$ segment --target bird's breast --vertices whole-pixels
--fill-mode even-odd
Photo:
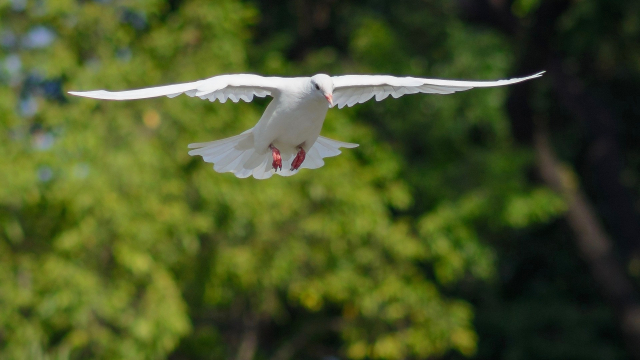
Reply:
[[[310,100],[283,97],[277,101],[275,100],[270,104],[262,118],[256,127],[255,138],[262,138],[269,142],[281,150],[293,149],[310,142],[305,147],[311,147],[319,135],[328,109],[328,105],[325,99],[308,99]],[[264,116],[269,116],[265,120]]]

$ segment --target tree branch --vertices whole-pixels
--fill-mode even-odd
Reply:
[[[244,330],[236,358],[236,360],[251,360],[254,358],[258,343],[258,322],[255,316],[248,316],[244,321]]]
[[[640,359],[640,303],[633,284],[628,278],[614,250],[613,241],[609,238],[597,216],[595,210],[579,187],[570,180],[568,175],[559,164],[549,142],[548,136],[545,131],[538,129],[534,137],[534,141],[539,172],[546,183],[565,198],[568,204],[566,218],[575,235],[575,242],[582,256],[586,261],[594,278],[601,288],[605,297],[616,311],[621,321],[622,330],[626,339],[627,347],[634,359]]]

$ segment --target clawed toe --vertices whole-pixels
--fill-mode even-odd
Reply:
[[[300,147],[298,152],[296,156],[292,162],[290,170],[292,171],[297,170],[298,170],[304,161],[306,157],[306,153],[304,149]]]
[[[280,152],[277,148],[270,144],[269,148],[271,149],[272,153],[273,162],[272,163],[272,168],[277,172],[279,169],[282,170],[282,158]],[[304,161],[306,156],[306,153],[304,149],[300,147],[298,152],[291,164],[290,170],[293,171],[298,170]]]
[[[272,168],[277,172],[279,168],[281,171],[282,167],[282,161],[280,151],[272,145],[271,144],[270,148],[272,151],[273,162],[272,163]]]

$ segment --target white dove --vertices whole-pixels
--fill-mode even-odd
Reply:
[[[359,75],[329,76],[321,73],[311,77],[266,77],[250,74],[221,75],[194,82],[134,90],[115,92],[101,90],[82,92],[69,91],[69,94],[85,97],[110,100],[128,100],[167,96],[172,98],[183,93],[212,101],[218,100],[223,104],[228,98],[237,103],[240,99],[250,103],[254,96],[264,97],[270,94],[273,98],[255,127],[235,136],[217,141],[190,144],[190,155],[201,155],[205,162],[214,163],[214,170],[218,172],[230,172],[241,178],[252,176],[257,179],[266,179],[275,174],[290,176],[296,174],[300,168],[316,169],[324,165],[323,158],[341,154],[340,147],[353,148],[359,145],[333,140],[319,135],[328,109],[336,105],[340,108],[364,102],[374,97],[378,102],[390,96],[397,98],[405,94],[424,93],[449,94],[477,87],[492,87],[513,84],[541,76],[544,72],[526,77],[495,81],[463,81],[377,75]]]

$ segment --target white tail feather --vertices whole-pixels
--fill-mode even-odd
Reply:
[[[228,138],[210,142],[189,144],[188,148],[195,149],[188,152],[191,156],[201,156],[205,162],[214,163],[214,170],[221,173],[230,172],[240,178],[252,176],[257,179],[266,179],[275,174],[283,176],[292,176],[299,170],[290,170],[295,154],[282,154],[282,170],[275,171],[272,167],[272,157],[269,151],[262,154],[255,152],[253,138],[252,128],[241,134]],[[339,147],[352,148],[357,147],[357,144],[347,143],[330,139],[320,136],[308,152],[301,168],[314,169],[322,167],[324,163],[323,158],[335,156],[341,153]]]

